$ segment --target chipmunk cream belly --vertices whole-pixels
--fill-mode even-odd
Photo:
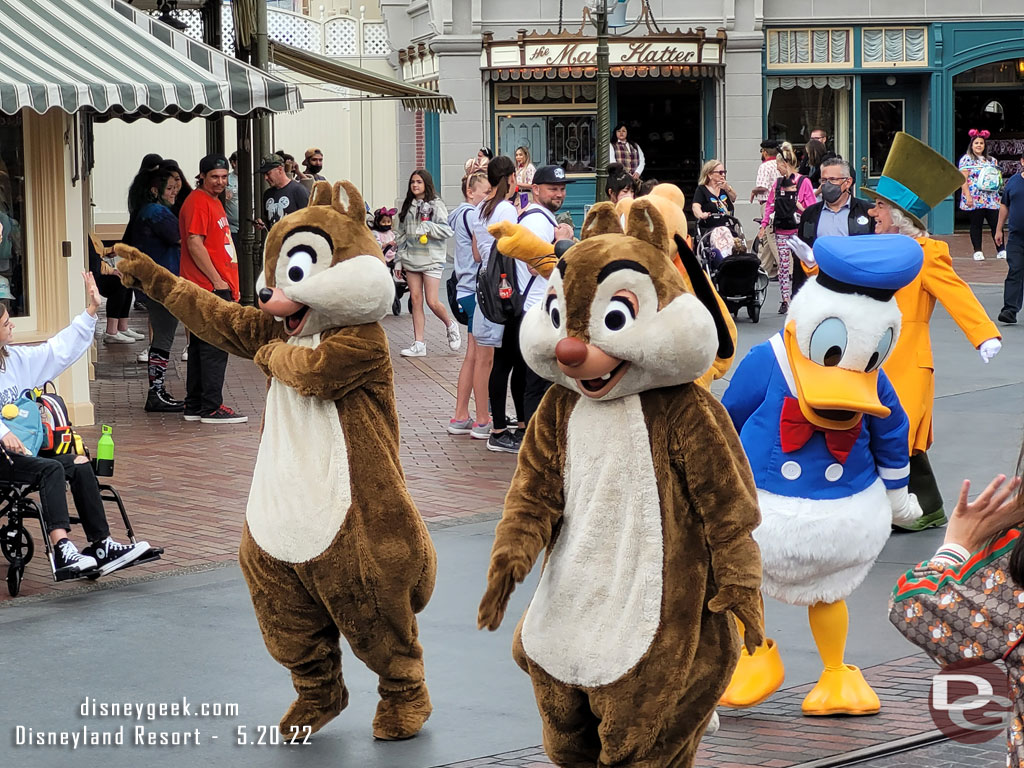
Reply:
[[[279,380],[272,380],[267,396],[264,427],[246,511],[246,521],[252,538],[268,555],[290,563],[305,562],[321,554],[331,544],[341,527],[352,501],[347,445],[335,402],[303,395]],[[320,342],[320,333],[310,337],[291,337],[287,343],[316,349]]]
[[[689,768],[738,654],[738,638],[729,611],[743,619],[750,648],[760,642],[760,558],[751,533],[759,521],[753,479],[725,410],[697,382],[716,360],[731,357],[732,340],[713,292],[684,240],[678,245],[693,293],[669,257],[669,235],[660,212],[648,200],[639,200],[628,210],[624,227],[610,202],[590,208],[581,241],[566,251],[550,274],[546,298],[523,316],[520,346],[529,368],[553,382],[528,426],[492,549],[487,588],[479,608],[478,625],[493,630],[500,624],[515,585],[524,580],[544,548],[547,554],[537,589],[513,639],[513,658],[531,677],[542,721],[545,750],[556,766],[646,766]],[[498,244],[521,235],[519,228],[504,227]]]
[[[371,728],[375,739],[394,740],[415,737],[431,713],[416,616],[431,598],[436,572],[436,554],[424,523],[408,492],[399,454],[399,433],[390,354],[381,321],[394,301],[394,284],[376,240],[366,225],[364,203],[358,190],[348,182],[315,183],[308,207],[280,219],[267,236],[264,267],[257,284],[258,307],[240,307],[178,278],[135,249],[117,246],[126,282],[138,286],[182,320],[191,332],[225,351],[253,361],[268,378],[266,410],[238,557],[268,653],[290,673],[297,696],[280,720],[281,733],[318,732],[347,706],[349,694],[342,675],[341,637],[377,678],[378,701]]]
[[[562,525],[523,623],[522,640],[526,653],[552,676],[564,682],[586,686],[606,685],[620,678],[636,664],[651,645],[661,619],[663,552],[661,509],[648,432],[638,394],[606,402],[595,402],[581,397],[568,420],[565,468],[565,507]],[[615,446],[610,446],[594,436],[616,435]]]

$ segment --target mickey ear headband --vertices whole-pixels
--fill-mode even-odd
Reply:
[[[383,207],[376,212],[382,216],[388,216],[393,217],[397,213],[397,209],[393,208],[385,208]]]
[[[969,129],[969,137],[973,139],[974,138],[980,137],[987,140],[990,136],[990,132],[987,130]]]

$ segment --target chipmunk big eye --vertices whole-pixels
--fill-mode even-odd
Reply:
[[[553,326],[556,329],[560,328],[560,313],[557,306],[556,300],[557,298],[554,293],[548,295],[546,300],[545,309],[548,313]]]
[[[619,296],[613,296],[604,312],[604,323],[606,328],[611,331],[615,332],[623,330],[631,326],[635,319],[635,315],[632,304],[625,297]]]
[[[303,249],[295,252],[289,258],[287,274],[289,279],[294,283],[302,281],[305,277],[309,275],[315,259],[307,250]]]

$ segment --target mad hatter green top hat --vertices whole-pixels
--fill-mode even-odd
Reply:
[[[898,132],[895,137],[876,189],[861,187],[861,191],[873,200],[882,199],[907,214],[918,227],[924,229],[923,217],[932,209],[964,183],[964,178],[956,166],[919,140],[904,132]]]

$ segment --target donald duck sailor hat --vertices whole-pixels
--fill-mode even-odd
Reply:
[[[886,234],[855,237],[829,236],[817,238],[813,247],[814,257],[819,269],[817,281],[824,288],[841,293],[856,293],[882,301],[890,300],[897,290],[911,283],[917,276],[923,264],[923,250],[919,243],[911,237],[897,234]]]

